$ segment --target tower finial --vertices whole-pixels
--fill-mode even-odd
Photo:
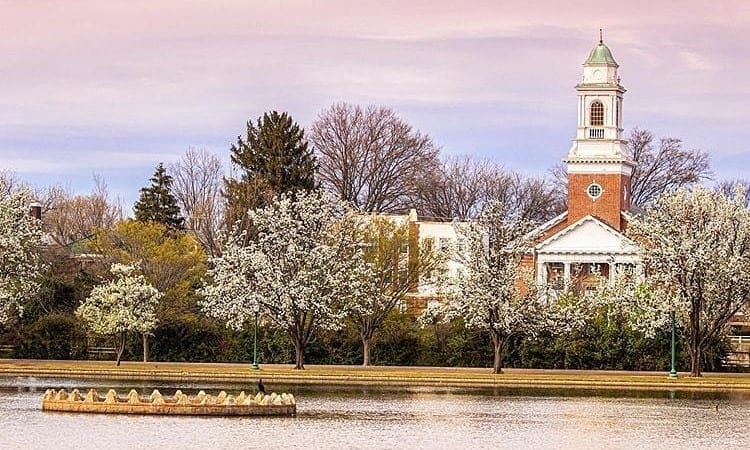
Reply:
[[[602,44],[603,44],[603,31],[601,27],[599,30],[600,38],[599,43]]]

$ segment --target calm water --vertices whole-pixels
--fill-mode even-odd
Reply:
[[[200,448],[223,449],[263,448],[368,448],[443,448],[447,449],[522,448],[748,448],[750,444],[750,394],[536,390],[396,389],[316,389],[269,385],[267,389],[294,392],[298,400],[298,416],[294,418],[220,418],[95,415],[42,412],[40,408],[42,392],[48,388],[96,388],[101,392],[111,387],[122,391],[133,383],[29,378],[0,378],[0,448],[92,448],[112,450],[122,448]],[[177,388],[189,393],[202,389],[215,394],[221,389],[237,391],[248,386],[161,383],[135,385],[144,394],[156,387],[167,395]]]

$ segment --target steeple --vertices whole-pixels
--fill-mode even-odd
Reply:
[[[585,156],[593,156],[612,157],[625,156],[625,142],[622,135],[622,104],[623,94],[627,91],[620,84],[620,79],[617,71],[619,66],[616,62],[609,48],[601,41],[593,48],[583,66],[583,74],[581,82],[576,86],[578,97],[578,123],[576,137],[568,157]]]
[[[600,30],[599,42],[594,46],[583,65],[583,76],[576,88],[578,100],[577,129],[573,144],[565,161],[568,165],[569,220],[590,214],[598,217],[617,229],[621,229],[620,212],[630,208],[629,190],[634,164],[629,160],[622,127],[622,102],[625,89],[620,83],[618,72],[619,67],[610,50],[605,44]]]

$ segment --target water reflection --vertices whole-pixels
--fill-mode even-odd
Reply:
[[[80,415],[65,413],[45,413],[40,410],[41,394],[46,388],[115,389],[121,392],[133,386],[144,395],[156,387],[168,395],[178,388],[187,393],[250,390],[254,385],[219,383],[137,383],[106,380],[79,380],[36,378],[0,378],[0,429],[4,431],[0,448],[259,448],[597,448],[663,448],[669,446],[708,448],[742,447],[750,444],[745,428],[750,418],[750,396],[745,392],[588,390],[509,388],[490,389],[326,387],[295,386],[267,383],[267,390],[292,391],[299,401],[297,418],[228,418]]]

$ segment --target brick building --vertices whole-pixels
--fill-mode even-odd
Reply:
[[[446,259],[446,272],[448,276],[457,276],[463,266],[454,256],[454,252],[464,250],[464,240],[458,235],[454,221],[449,221],[428,217],[420,217],[414,208],[403,214],[378,214],[378,216],[386,218],[400,226],[407,224],[408,228],[408,246],[404,247],[402,255],[405,261],[409,260],[408,266],[412,268],[412,258],[418,258],[421,246],[425,245],[444,255]],[[400,309],[416,315],[426,308],[430,301],[439,301],[437,287],[420,273],[412,273],[414,282],[407,293],[404,303],[400,305]]]
[[[622,126],[622,104],[625,91],[618,75],[618,66],[609,48],[600,40],[583,65],[583,76],[577,87],[577,131],[572,146],[566,158],[568,181],[568,210],[535,230],[536,240],[524,263],[535,268],[538,282],[551,282],[568,279],[581,288],[590,287],[597,275],[613,278],[618,268],[635,266],[638,262],[636,245],[623,234],[631,215],[630,181],[635,165],[628,157]]]

